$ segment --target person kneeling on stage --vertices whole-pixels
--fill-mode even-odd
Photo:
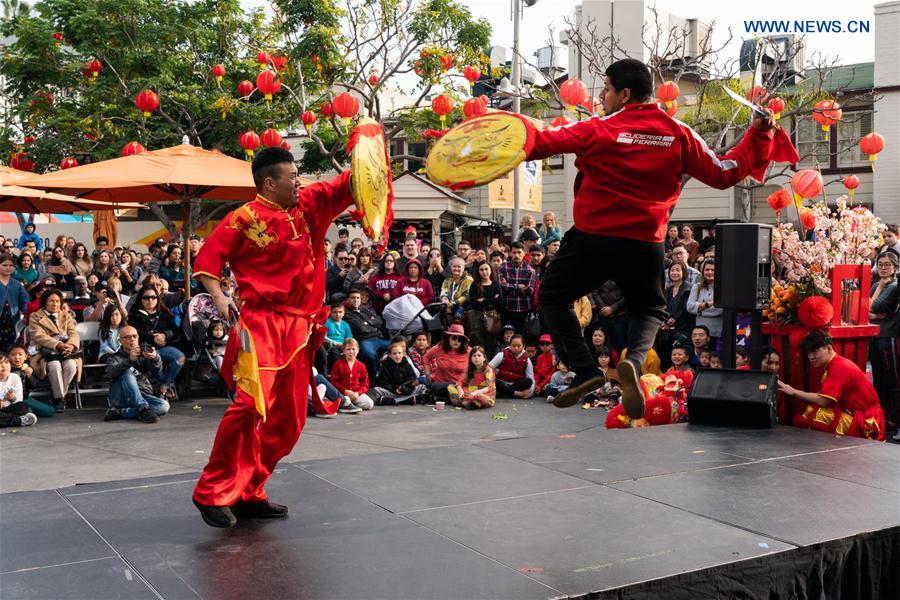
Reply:
[[[779,380],[779,390],[788,396],[809,403],[802,414],[795,415],[792,425],[842,435],[847,435],[881,441],[885,440],[885,416],[875,389],[864,373],[855,363],[835,352],[832,339],[824,330],[813,330],[804,338],[801,347],[813,367],[825,369],[819,393],[798,390]]]
[[[111,381],[108,402],[110,407],[106,412],[104,420],[135,419],[145,423],[154,423],[169,410],[169,403],[165,400],[152,395],[153,390],[148,375],[158,377],[162,368],[162,360],[154,348],[146,343],[142,349],[137,330],[130,325],[121,329],[120,338],[121,346],[118,351],[106,357],[106,372]]]
[[[532,396],[534,391],[534,372],[532,364],[524,348],[524,339],[522,335],[516,334],[512,338],[508,347],[495,355],[489,363],[491,367],[497,373],[497,395],[503,397],[528,398]]]

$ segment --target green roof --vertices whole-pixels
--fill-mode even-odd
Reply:
[[[852,91],[871,90],[874,86],[874,62],[868,62],[837,66],[830,69],[824,81],[823,90],[831,92],[839,90]],[[819,81],[819,70],[809,69],[804,72],[806,81],[815,82]]]

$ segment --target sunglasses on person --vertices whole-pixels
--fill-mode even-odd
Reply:
[[[142,296],[142,300],[158,300],[158,296],[154,295],[145,295],[147,296]]]
[[[449,338],[450,341],[462,341],[463,338],[459,336],[453,335],[449,336]]]

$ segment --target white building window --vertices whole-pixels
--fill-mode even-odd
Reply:
[[[808,115],[795,117],[796,137],[796,147],[801,160],[799,165],[803,167],[815,167],[817,163],[824,169],[830,167],[829,149],[830,145],[825,139],[825,133],[820,126]],[[834,132],[834,126],[831,131]]]
[[[873,111],[854,111],[848,113],[844,113],[841,121],[837,126],[837,142],[838,146],[837,167],[845,167],[866,166],[870,162],[867,155],[863,154],[859,148],[859,139],[873,131]]]

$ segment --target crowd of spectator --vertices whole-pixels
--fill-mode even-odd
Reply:
[[[326,240],[326,304],[331,310],[325,340],[317,355],[315,383],[325,395],[341,397],[341,412],[359,412],[386,404],[448,401],[463,408],[490,408],[498,397],[551,399],[565,389],[575,375],[557,360],[540,308],[540,280],[558,250],[562,235],[553,213],[546,213],[539,227],[533,217],[526,215],[509,244],[494,236],[484,247],[474,247],[466,240],[433,248],[412,227],[385,248],[371,246],[340,228],[337,240]],[[92,251],[71,237],[61,236],[47,249],[29,222],[20,239],[0,239],[0,348],[28,381],[28,390],[44,380],[51,390],[49,403],[37,402],[23,391],[28,414],[48,416],[63,411],[85,360],[105,361],[112,382],[106,419],[132,418],[154,423],[177,397],[176,384],[190,349],[182,334],[181,320],[184,316],[185,253],[181,245],[156,241],[145,254],[123,247],[110,248],[105,238],[97,238]],[[721,366],[723,311],[714,305],[715,249],[714,227],[697,237],[692,225],[670,226],[664,243],[666,260],[663,274],[668,317],[643,365],[643,374]],[[870,348],[873,377],[891,427],[897,422],[898,353],[900,241],[892,225],[885,236],[886,244],[873,259],[871,319],[882,327]],[[615,365],[627,353],[627,303],[615,281],[608,281],[573,305],[588,349],[613,386],[586,399],[583,408],[609,407],[615,400]],[[440,330],[407,336],[387,329],[382,313],[391,302],[413,295],[442,326]],[[206,334],[207,348],[219,368],[228,333],[224,323],[213,320]],[[80,321],[100,322],[100,341],[97,350],[82,347],[75,326]],[[739,317],[737,367],[747,368],[751,337],[743,315]],[[771,347],[763,348],[764,368],[777,370],[781,359]],[[203,242],[194,236],[186,254],[192,263]],[[226,277],[222,287],[237,298],[234,282]],[[203,291],[195,280],[189,279],[192,294]],[[26,336],[15,323],[27,318]]]

